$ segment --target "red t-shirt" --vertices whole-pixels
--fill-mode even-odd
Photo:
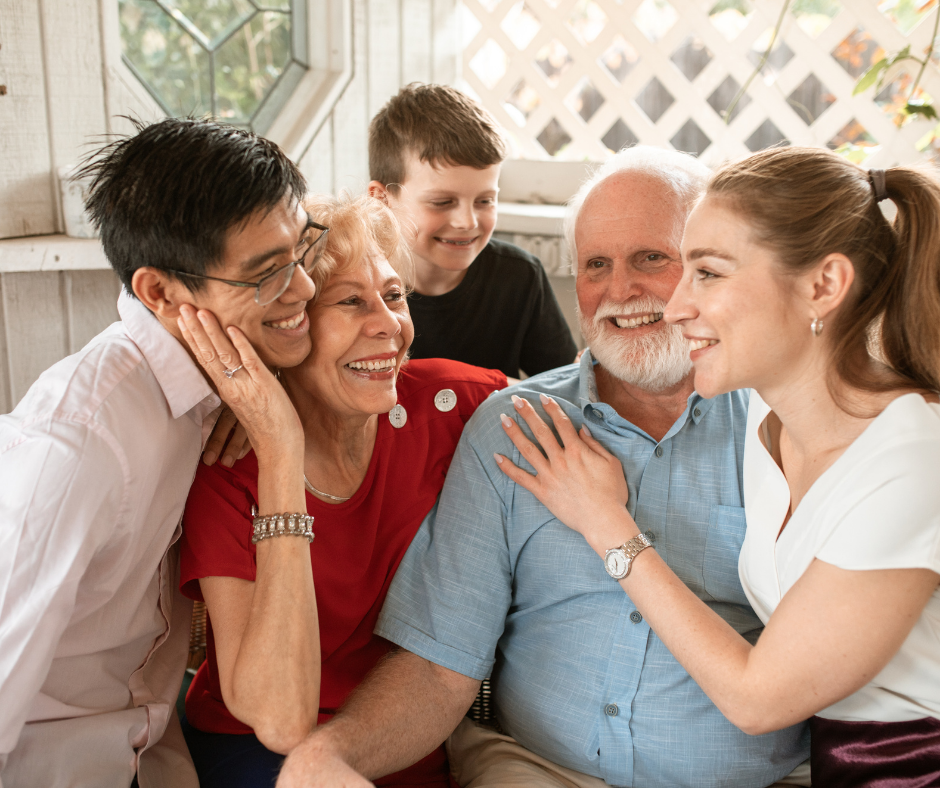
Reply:
[[[387,415],[380,415],[374,449],[364,481],[354,496],[345,503],[326,503],[307,492],[307,512],[315,517],[311,559],[317,597],[322,662],[319,724],[329,719],[382,656],[390,650],[390,643],[372,633],[395,571],[421,523],[436,501],[466,420],[490,393],[507,385],[505,374],[448,360],[412,360],[401,370],[397,382],[398,402],[408,415],[404,426],[394,427]],[[231,467],[200,465],[185,509],[181,556],[181,588],[190,599],[203,600],[198,579],[212,575],[256,580],[256,547],[251,544],[252,522],[250,510],[257,500],[258,465],[253,452]],[[211,621],[207,625],[207,658],[195,676],[186,698],[187,719],[195,728],[208,732],[239,734],[254,732],[229,713],[222,700]],[[407,770],[380,780],[379,785],[447,784],[446,763],[442,748]],[[437,395],[448,388],[456,394],[456,405],[448,410]]]

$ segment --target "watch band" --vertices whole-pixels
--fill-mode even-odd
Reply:
[[[617,580],[621,580],[629,574],[634,558],[643,550],[654,545],[645,533],[641,533],[617,548],[613,548],[607,551],[604,561],[606,570],[611,577]]]

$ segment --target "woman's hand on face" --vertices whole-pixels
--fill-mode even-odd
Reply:
[[[493,455],[501,469],[510,479],[529,491],[561,521],[584,536],[589,543],[604,543],[604,533],[609,522],[624,513],[629,494],[621,462],[592,437],[585,424],[578,433],[558,403],[543,394],[539,396],[561,439],[563,446],[529,402],[513,395],[513,403],[544,451],[530,441],[513,418],[500,414],[504,429],[522,456],[537,471],[535,476],[517,467],[510,459],[498,454]]]
[[[285,455],[293,449],[303,452],[303,432],[298,416],[284,389],[260,359],[243,333],[232,325],[224,332],[213,314],[205,310],[197,310],[189,305],[181,305],[178,324],[195,357],[204,369],[224,402],[228,405],[238,422],[244,426],[251,444],[259,454],[267,450]]]

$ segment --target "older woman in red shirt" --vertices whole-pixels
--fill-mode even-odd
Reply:
[[[208,605],[207,657],[187,693],[184,729],[203,786],[272,786],[284,755],[313,727],[326,721],[391,646],[372,632],[391,580],[420,523],[434,505],[465,422],[484,398],[507,383],[504,374],[445,360],[406,361],[414,332],[406,301],[411,264],[394,217],[378,200],[322,198],[306,206],[313,221],[330,228],[321,259],[312,274],[318,292],[307,313],[314,347],[306,362],[279,375],[303,428],[303,468],[297,462],[294,484],[303,483],[306,513],[314,517],[311,543],[292,535],[252,544],[253,522],[266,483],[254,452],[229,466],[201,466],[191,491],[184,520],[181,585],[185,594]],[[378,781],[378,785],[449,785],[445,752],[440,748],[413,767]],[[283,554],[258,556],[266,541]]]

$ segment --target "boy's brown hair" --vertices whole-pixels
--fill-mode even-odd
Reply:
[[[502,162],[506,155],[506,145],[496,121],[477,103],[462,93],[448,86],[436,84],[411,83],[400,90],[372,119],[369,130],[369,156],[370,178],[386,186],[401,184],[405,178],[405,160],[408,151],[413,151],[421,161],[482,169]]]

